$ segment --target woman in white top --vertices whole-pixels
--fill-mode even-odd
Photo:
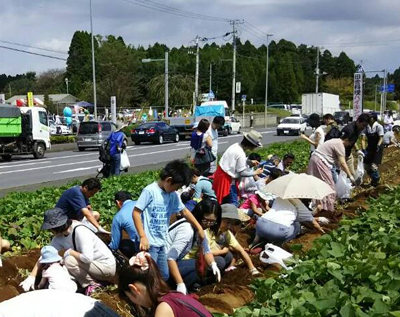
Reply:
[[[301,138],[305,140],[309,143],[311,144],[311,155],[315,150],[319,146],[324,143],[325,135],[324,129],[321,125],[321,120],[319,115],[315,113],[311,114],[307,121],[307,122],[314,130],[313,134],[309,137],[308,138],[305,134],[301,134]]]
[[[191,145],[191,159],[193,163],[195,157],[198,150],[203,149],[207,146],[211,149],[213,144],[212,139],[208,131],[210,126],[210,122],[206,119],[201,119],[198,124],[196,130],[192,133],[190,147]],[[202,175],[208,174],[210,167],[211,162],[201,164],[194,164],[197,170],[201,172]]]
[[[300,233],[300,223],[310,223],[314,228],[323,233],[324,231],[317,222],[318,218],[314,218],[310,210],[298,199],[288,199],[276,198],[270,210],[257,220],[256,227],[256,232],[257,238],[265,239],[269,242],[280,245],[297,237]]]

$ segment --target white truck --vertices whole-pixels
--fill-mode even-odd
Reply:
[[[311,93],[307,94],[302,94],[302,114],[309,115],[315,113],[322,115],[329,113],[333,115],[336,111],[341,111],[340,104],[339,95],[330,94],[326,93]]]
[[[226,136],[232,132],[230,112],[226,101],[208,101],[203,103],[199,106],[195,106],[194,117],[171,117],[167,118],[168,123],[174,128],[178,130],[180,138],[183,139],[189,136],[190,137],[197,122],[204,118],[209,120],[211,123],[215,116],[223,116],[225,119],[225,125],[218,132],[224,136]]]
[[[43,158],[46,150],[51,148],[49,127],[48,126],[48,116],[45,108],[39,107],[20,107],[3,104],[0,104],[0,156],[6,161],[10,161],[13,155],[20,155],[33,154],[34,157],[38,159]]]

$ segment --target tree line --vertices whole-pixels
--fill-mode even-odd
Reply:
[[[148,47],[127,45],[122,37],[108,36],[96,36],[95,45],[95,52],[97,83],[97,98],[99,106],[109,106],[111,96],[116,96],[118,107],[162,107],[164,103],[164,62],[141,63],[142,58],[163,59],[165,51],[169,50],[169,105],[191,105],[193,101],[195,62],[196,58],[191,47],[168,48],[166,45],[157,43]],[[302,44],[298,46],[291,42],[283,39],[278,42],[272,41],[269,47],[269,102],[274,103],[301,103],[301,94],[315,92],[316,78],[315,71],[318,50],[320,74],[319,91],[340,95],[342,105],[347,105],[352,102],[353,88],[353,77],[356,67],[354,61],[343,52],[334,57],[329,50],[320,51],[315,47]],[[65,77],[69,80],[69,93],[82,100],[93,102],[91,46],[91,34],[84,31],[76,31],[71,41],[66,70],[52,69],[38,75],[33,72],[14,76],[0,75],[0,90],[8,95],[23,94],[31,90],[36,94],[66,93]],[[211,88],[218,99],[231,101],[232,81],[232,43],[226,42],[225,44],[207,43],[200,48],[200,60],[199,93],[208,93],[210,84],[210,64],[212,69]],[[256,47],[248,40],[244,42],[237,38],[237,71],[236,80],[241,82],[241,94],[245,94],[248,100],[253,99],[254,103],[264,103],[265,91],[267,46]],[[370,102],[374,100],[376,87],[383,81],[379,76],[365,79],[365,99]],[[389,99],[400,100],[400,67],[393,74],[389,74],[389,81],[396,84],[396,93],[388,95]],[[240,102],[239,94],[236,102]]]

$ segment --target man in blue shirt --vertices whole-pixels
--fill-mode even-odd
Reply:
[[[209,178],[202,176],[202,174],[196,169],[192,169],[193,175],[192,180],[192,184],[194,184],[194,192],[193,199],[197,200],[209,198],[208,199],[216,200],[216,195],[212,187],[212,182]]]
[[[139,241],[136,229],[133,220],[132,215],[132,211],[135,205],[136,205],[136,201],[133,201],[130,193],[125,191],[120,191],[115,194],[114,199],[119,210],[117,214],[113,218],[111,230],[111,241],[109,247],[113,250],[119,249],[128,259],[135,255],[139,252]],[[128,235],[130,239],[123,239],[122,236],[124,230]]]
[[[63,192],[57,203],[55,207],[60,208],[65,211],[69,219],[77,220],[80,221],[94,231],[98,230],[100,232],[105,233],[109,233],[103,229],[98,222],[100,215],[97,211],[93,211],[89,199],[93,196],[102,188],[100,180],[96,178],[89,178],[84,181],[81,186],[75,186],[70,188]]]
[[[125,136],[123,132],[120,130],[124,127],[114,132],[112,132],[108,138],[108,140],[110,143],[110,150],[111,162],[110,171],[111,175],[116,175],[116,176],[120,174],[121,156],[122,149],[124,148],[124,140]]]

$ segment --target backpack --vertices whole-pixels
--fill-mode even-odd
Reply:
[[[107,164],[111,162],[110,148],[111,146],[110,142],[107,138],[101,145],[99,149],[99,160],[104,163]]]
[[[336,138],[340,138],[342,133],[341,132],[337,126],[332,126],[329,132],[325,135],[325,139],[324,142],[328,141],[328,140]]]
[[[195,150],[199,150],[201,147],[201,146],[203,139],[204,133],[203,133],[200,135],[199,135],[195,132],[193,132],[191,138],[190,146]]]

